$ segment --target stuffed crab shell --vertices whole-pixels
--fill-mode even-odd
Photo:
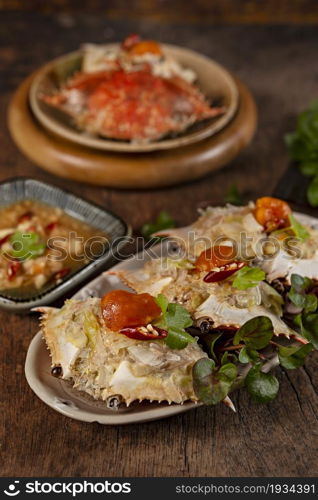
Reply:
[[[159,314],[152,303],[153,311],[149,311],[149,302],[154,299],[149,295],[147,301],[143,303],[142,318],[136,318],[137,295],[123,292],[125,300],[133,296],[129,313],[126,317],[126,326],[141,321],[144,325],[123,328],[122,318],[125,316],[122,307],[119,312],[113,295],[105,306],[105,299],[91,298],[84,301],[68,300],[61,309],[49,308],[41,308],[42,316],[42,331],[52,358],[52,373],[58,374],[62,379],[70,381],[77,390],[83,391],[96,399],[105,401],[107,405],[114,399],[128,405],[136,400],[165,401],[172,403],[182,403],[188,400],[196,401],[192,381],[192,367],[197,360],[206,356],[195,340],[182,349],[171,349],[165,342],[166,331],[151,325],[152,317]]]

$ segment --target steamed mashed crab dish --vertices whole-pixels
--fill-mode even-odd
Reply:
[[[46,308],[38,309],[43,312],[42,323],[43,333],[52,356],[53,373],[59,375],[65,380],[71,380],[75,388],[89,394],[96,399],[104,400],[111,406],[113,399],[128,404],[136,400],[151,400],[181,403],[187,400],[197,400],[193,390],[191,372],[192,367],[197,360],[206,356],[195,340],[189,337],[191,341],[185,348],[176,351],[170,348],[164,341],[167,335],[166,331],[153,325],[153,321],[160,317],[162,310],[150,294],[135,295],[124,291],[114,291],[106,295],[102,300],[94,298],[83,302],[71,300],[66,302],[62,309]]]
[[[52,357],[53,373],[69,381],[78,389],[111,406],[111,400],[128,405],[135,400],[165,401],[178,404],[188,401],[200,401],[210,405],[222,401],[232,405],[227,394],[245,382],[253,398],[267,403],[278,392],[278,381],[262,372],[263,366],[274,354],[285,368],[300,367],[306,354],[318,347],[315,324],[318,320],[317,281],[318,273],[317,230],[308,223],[304,224],[292,212],[287,203],[274,198],[264,197],[244,207],[207,208],[192,226],[164,231],[177,242],[182,255],[150,259],[137,271],[112,271],[133,291],[115,290],[98,299],[94,298],[83,301],[67,301],[62,309],[42,308],[42,331]],[[244,377],[241,368],[245,366]]]
[[[196,122],[215,117],[224,113],[224,107],[211,106],[195,84],[196,76],[192,70],[180,66],[178,62],[165,55],[160,45],[153,41],[142,41],[138,35],[132,35],[125,40],[119,48],[112,48],[87,44],[83,48],[83,60],[81,70],[69,78],[54,94],[41,96],[44,102],[63,111],[72,117],[73,121],[80,130],[112,139],[139,142],[155,141],[165,136],[182,132]]]
[[[34,200],[23,200],[1,208],[0,215],[0,290],[16,290],[37,293],[46,285],[53,285],[60,282],[74,271],[84,266],[94,257],[86,244],[94,238],[107,245],[107,235],[72,217],[58,207],[53,207]]]

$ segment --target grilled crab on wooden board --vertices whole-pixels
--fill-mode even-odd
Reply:
[[[54,94],[42,95],[41,99],[49,105],[59,109],[71,116],[78,128],[89,133],[118,140],[141,142],[155,141],[169,134],[182,132],[194,123],[223,114],[226,108],[220,106],[211,106],[193,82],[195,75],[191,70],[184,69],[176,62],[165,56],[157,42],[142,41],[137,37],[129,37],[119,49],[106,50],[101,47],[90,45],[84,47],[82,70],[71,77]]]
[[[95,399],[103,400],[107,404],[114,399],[127,405],[136,400],[164,401],[178,403],[198,400],[193,391],[191,371],[195,361],[207,356],[195,341],[179,351],[171,349],[161,340],[136,340],[106,327],[103,321],[100,298],[91,298],[84,301],[70,300],[60,309],[45,307],[36,309],[42,313],[42,331],[51,355],[53,372],[72,382],[77,390],[86,392]]]

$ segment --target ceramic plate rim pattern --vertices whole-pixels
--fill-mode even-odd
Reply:
[[[165,50],[185,59],[194,59],[201,64],[218,74],[227,88],[226,92],[229,97],[229,105],[226,113],[202,126],[199,130],[192,132],[186,132],[178,137],[145,144],[117,142],[109,139],[98,138],[93,136],[89,136],[79,132],[74,128],[68,126],[50,115],[50,111],[40,103],[38,96],[44,80],[49,77],[50,72],[58,65],[72,58],[80,57],[81,51],[79,50],[63,55],[49,62],[39,69],[31,85],[29,96],[30,105],[33,112],[38,121],[49,131],[62,138],[82,146],[97,149],[125,153],[139,153],[176,148],[189,145],[198,142],[215,134],[225,127],[232,119],[237,111],[239,100],[239,93],[235,82],[229,71],[220,64],[204,55],[198,53],[190,49],[173,45],[162,44]],[[115,47],[119,44],[108,44],[104,47]]]

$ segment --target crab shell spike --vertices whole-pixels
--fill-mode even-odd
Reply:
[[[52,310],[56,310],[57,308],[46,306],[40,306],[31,309],[31,312],[39,312],[43,314],[51,312]]]
[[[229,396],[226,396],[222,402],[234,412],[236,413],[236,409],[232,401]]]
[[[197,400],[192,383],[192,367],[196,361],[206,355],[197,343],[193,343],[178,352],[178,356],[161,340],[144,341],[132,339],[104,327],[99,298],[90,298],[83,301],[70,300],[66,302],[62,309],[52,309],[49,313],[45,312],[42,322],[43,334],[52,356],[52,366],[59,365],[63,371],[62,378],[70,381],[77,390],[86,392],[95,399],[105,401],[110,397],[116,395],[121,397],[128,407],[133,401],[143,400],[166,401],[170,404]]]

